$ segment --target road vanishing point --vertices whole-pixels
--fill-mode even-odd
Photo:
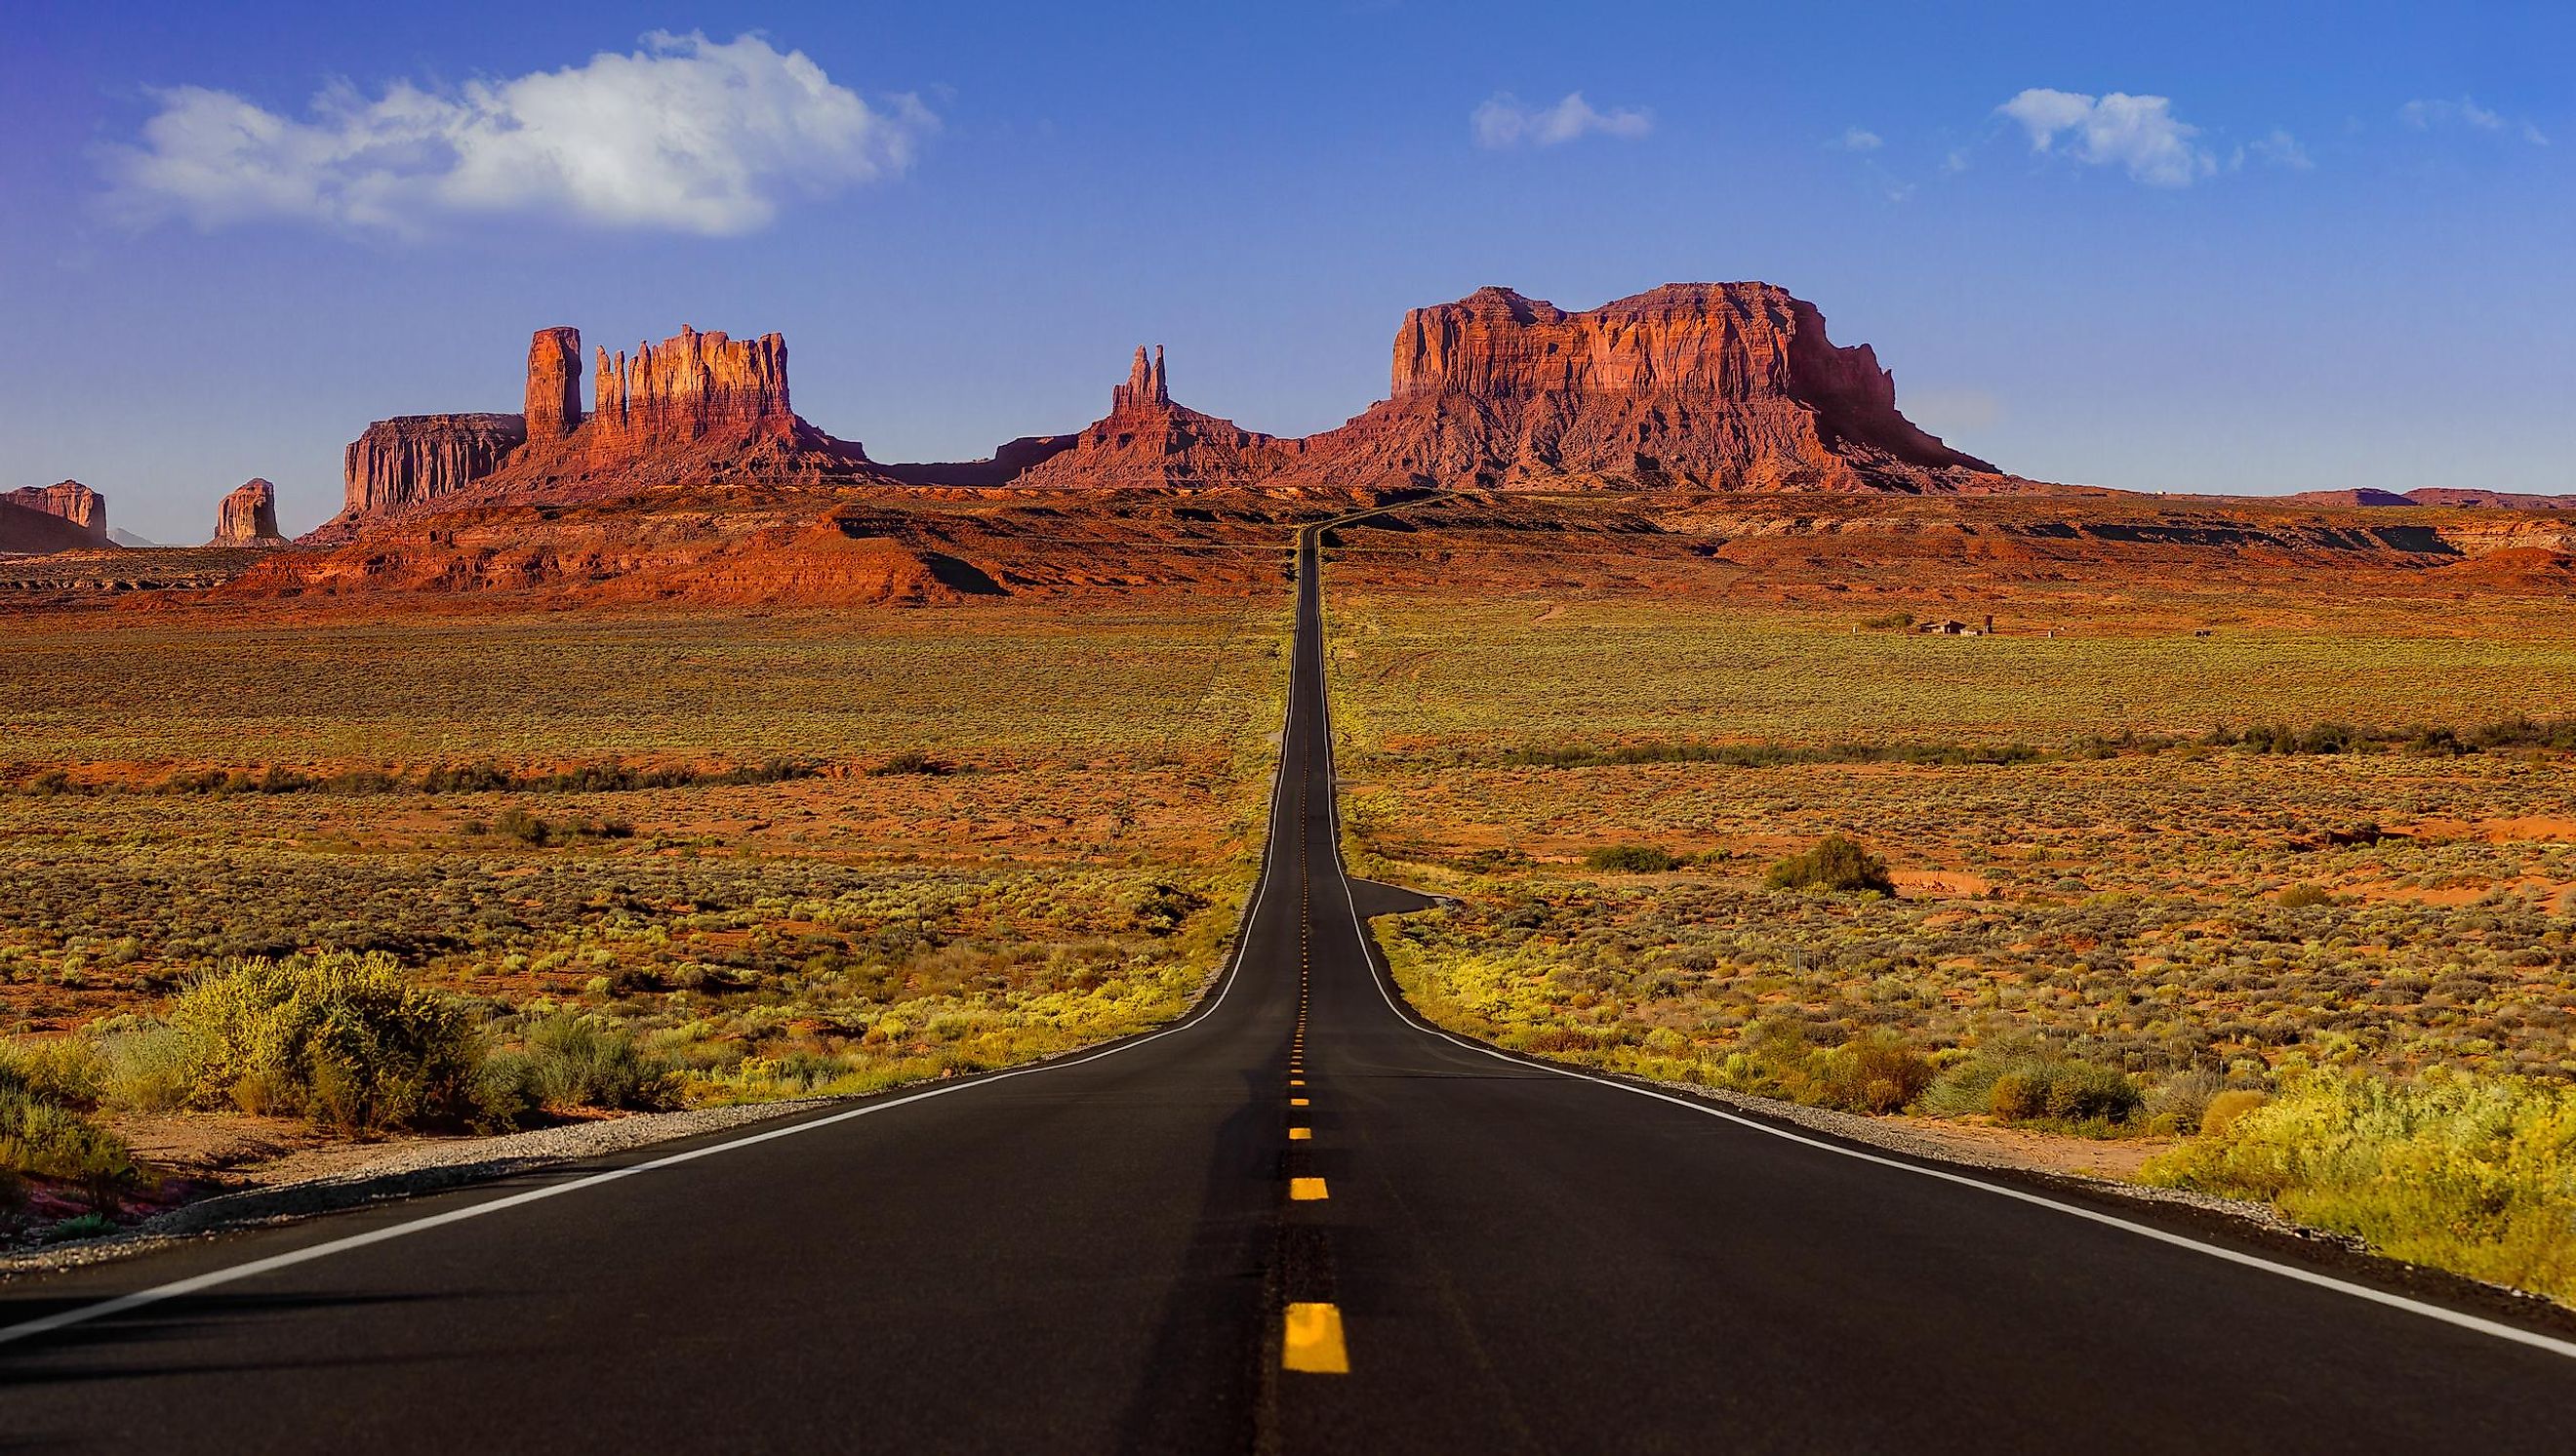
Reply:
[[[1914,1160],[1657,1089],[1529,1062],[1429,1028],[1394,993],[1363,926],[1419,899],[1347,876],[1339,853],[1322,645],[1318,536],[1299,533],[1293,678],[1263,867],[1232,962],[1191,1015],[1167,1028],[1048,1063],[920,1087],[567,1169],[211,1239],[0,1286],[0,1450],[141,1452],[1430,1452],[2567,1451],[2576,1446],[2576,1348],[2548,1318],[2366,1261],[2116,1197]]]

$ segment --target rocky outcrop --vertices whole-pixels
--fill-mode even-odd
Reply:
[[[579,330],[570,326],[539,329],[532,337],[527,367],[524,410],[525,436],[531,442],[557,441],[570,433],[582,423],[580,400],[581,359]]]
[[[344,460],[344,513],[334,526],[391,518],[461,492],[469,485],[492,474],[527,441],[523,416],[485,413],[408,416],[375,422],[346,449]]]
[[[18,488],[0,496],[0,500],[24,509],[53,517],[70,524],[85,538],[88,545],[102,546],[111,545],[105,496],[75,480],[64,480],[51,486]]]
[[[639,344],[633,356],[598,350],[593,419],[599,439],[666,437],[688,439],[762,431],[786,434],[799,425],[789,402],[786,347],[782,336],[773,332],[755,340],[732,340],[723,332],[701,333],[685,325],[680,334],[658,345]]]
[[[277,522],[274,485],[263,478],[254,478],[231,492],[220,503],[216,531],[210,545],[228,547],[260,547],[284,543]]]
[[[574,327],[536,330],[527,355],[525,413],[412,416],[376,422],[347,450],[345,511],[307,540],[326,544],[433,507],[443,511],[473,504],[567,502],[604,498],[646,487],[688,483],[883,481],[887,479],[855,442],[838,440],[796,418],[789,403],[786,345],[778,333],[747,341],[686,327],[674,338],[615,355],[597,350],[592,411],[580,410],[581,335]]]
[[[1139,345],[1126,383],[1113,387],[1111,413],[1075,436],[1073,444],[1012,477],[1010,484],[1035,488],[1194,487],[1249,484],[1263,480],[1298,460],[1300,443],[1245,430],[1228,421],[1173,403],[1160,346],[1150,355]]]
[[[1347,483],[1680,485],[1715,489],[1940,491],[1972,488],[1995,469],[1911,425],[1896,409],[1892,380],[1867,346],[1834,347],[1816,308],[1769,283],[1672,284],[1578,314],[1497,287],[1407,315],[1394,342],[1390,398],[1341,428],[1306,440],[1308,462],[1296,475]]]

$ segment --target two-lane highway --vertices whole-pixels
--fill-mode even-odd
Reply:
[[[2566,1450],[2576,1423],[2576,1345],[2411,1302],[2255,1249],[1820,1139],[1696,1103],[1513,1060],[1415,1023],[1372,962],[1337,848],[1314,531],[1301,537],[1293,679],[1265,864],[1236,961],[1197,1013],[1173,1028],[1064,1062],[935,1087],[593,1167],[253,1233],[0,1288],[0,1441],[30,1449],[956,1451]]]

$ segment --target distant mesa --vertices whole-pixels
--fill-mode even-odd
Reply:
[[[1275,475],[1298,459],[1301,444],[1246,430],[1229,421],[1176,404],[1171,397],[1162,347],[1156,346],[1150,356],[1141,344],[1135,351],[1126,383],[1113,386],[1110,413],[1073,437],[1073,444],[1018,474],[1009,483],[1026,488],[1189,487],[1255,484]]]
[[[2399,493],[2375,488],[2305,491],[2280,498],[2298,504],[2367,507],[2424,507],[2504,509],[2526,511],[2576,510],[2576,494],[2525,494],[2481,489],[2426,487]]]
[[[1693,487],[1712,490],[1941,492],[1997,488],[2009,482],[1993,465],[1944,445],[1897,412],[1892,378],[1867,346],[1834,347],[1818,309],[1772,284],[1673,284],[1576,314],[1495,286],[1406,316],[1394,342],[1390,398],[1335,431],[1309,438],[1300,477],[1498,487],[1561,484]]]
[[[216,531],[210,544],[219,547],[264,547],[285,544],[278,527],[274,486],[264,478],[254,478],[226,495],[219,505]]]
[[[19,488],[0,494],[0,552],[42,553],[113,548],[104,496],[76,480],[66,480],[51,486]]]
[[[856,443],[835,439],[795,416],[790,403],[785,340],[775,332],[750,341],[685,326],[674,338],[614,354],[597,349],[592,410],[581,411],[582,337],[571,326],[540,329],[530,339],[523,413],[402,416],[373,423],[345,452],[343,512],[309,539],[345,539],[374,524],[437,509],[523,500],[568,501],[603,498],[654,485],[736,481],[891,482]]]

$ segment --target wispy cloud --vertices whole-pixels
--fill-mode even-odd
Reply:
[[[2120,166],[2134,180],[2152,186],[2183,188],[2217,170],[2215,157],[2193,141],[2200,129],[2174,116],[2169,97],[2109,93],[2099,97],[2044,88],[2025,89],[1996,110],[2024,128],[2035,153],[2061,155],[2087,166]]]
[[[1651,116],[1641,109],[1617,108],[1604,112],[1593,108],[1577,90],[1550,107],[1527,107],[1509,92],[1499,93],[1478,106],[1470,116],[1471,131],[1477,145],[1491,149],[1505,149],[1521,145],[1556,146],[1593,134],[1634,141],[1652,132]]]
[[[2457,99],[2413,99],[2399,108],[2398,117],[2403,124],[2419,131],[2458,127],[2503,134],[2512,134],[2533,145],[2548,146],[2549,138],[2533,123],[2508,117],[2478,104],[2470,97],[2464,96]]]
[[[192,85],[162,91],[137,143],[105,148],[103,160],[116,208],[141,222],[177,215],[204,229],[261,220],[289,220],[415,235],[442,219],[476,215],[549,215],[601,226],[729,236],[759,230],[794,196],[820,196],[905,171],[938,120],[914,95],[896,95],[873,107],[798,51],[780,52],[756,34],[717,44],[698,34],[653,33],[632,54],[600,53],[583,65],[435,91],[397,80],[372,100],[341,82],[316,95],[302,121],[271,112],[235,93]]]
[[[1844,150],[1856,152],[1870,152],[1878,150],[1883,144],[1883,139],[1877,134],[1864,128],[1855,126],[1847,128],[1833,144]]]
[[[2248,157],[2263,164],[2296,170],[2311,170],[2314,164],[2305,147],[2297,138],[2285,130],[2276,128],[2265,136],[2245,145],[2240,151],[2239,162]]]

